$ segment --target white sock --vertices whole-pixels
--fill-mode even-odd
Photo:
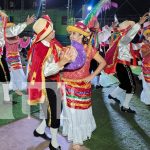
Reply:
[[[118,86],[118,87],[115,88],[112,92],[113,93],[110,93],[111,96],[115,98],[117,98],[117,96],[121,93],[126,91],[124,90]]]
[[[43,120],[39,126],[37,127],[36,131],[40,134],[44,134],[46,126],[46,122],[44,118]]]
[[[96,85],[99,86],[99,76],[97,76]]]
[[[59,145],[57,140],[58,128],[51,128],[50,126],[50,130],[52,139],[51,143],[53,147],[57,148]]]
[[[6,102],[10,101],[9,90],[9,86],[6,82],[6,84],[2,84],[4,96],[4,101],[8,101]]]
[[[129,104],[132,98],[133,94],[126,94],[125,99],[122,104],[123,107],[128,108],[129,108]]]

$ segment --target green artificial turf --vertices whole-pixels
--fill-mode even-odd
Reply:
[[[93,101],[93,112],[96,122],[97,127],[95,131],[93,133],[91,139],[86,141],[85,144],[91,150],[121,150],[121,149],[117,143],[114,137],[115,137],[115,134],[113,128],[112,129],[111,119],[109,115],[109,113],[106,107],[102,98],[101,92],[99,90],[95,90],[93,93],[92,99]]]
[[[39,110],[39,106],[34,106],[30,107],[27,103],[27,97],[26,95],[20,96],[19,97],[16,93],[12,92],[10,95],[12,100],[17,102],[18,103],[14,105],[6,104],[3,103],[3,95],[1,91],[0,94],[0,99],[1,97],[0,102],[0,126],[5,125],[7,124],[23,118],[33,114],[33,113],[38,111]],[[30,111],[28,110],[31,109]]]

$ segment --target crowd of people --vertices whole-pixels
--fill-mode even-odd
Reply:
[[[18,95],[22,95],[22,90],[27,90],[28,96],[28,100],[29,105],[41,104],[42,108],[45,103],[47,104],[46,110],[43,109],[45,116],[41,123],[34,131],[34,136],[38,137],[39,136],[50,140],[49,146],[50,150],[60,150],[61,148],[57,139],[58,130],[61,123],[62,129],[62,135],[67,136],[68,140],[73,143],[72,150],[78,150],[82,149],[83,142],[91,138],[92,132],[96,129],[96,125],[92,110],[92,103],[91,99],[92,91],[92,86],[91,82],[96,76],[100,76],[104,73],[110,75],[116,74],[120,85],[110,93],[108,93],[108,98],[113,100],[118,103],[122,112],[131,113],[136,114],[135,110],[131,109],[129,105],[136,87],[133,75],[130,66],[136,64],[137,59],[141,59],[142,63],[142,72],[141,76],[143,83],[143,90],[141,94],[141,101],[150,106],[150,27],[150,23],[148,20],[149,14],[147,13],[140,18],[139,22],[129,21],[128,20],[121,23],[114,22],[111,27],[105,26],[101,31],[97,18],[94,18],[90,24],[86,25],[81,21],[77,22],[73,25],[70,25],[66,28],[70,38],[70,45],[65,47],[55,38],[55,31],[52,21],[48,15],[44,15],[35,21],[35,17],[33,16],[27,18],[26,22],[16,25],[12,24],[8,25],[8,16],[2,11],[0,11],[0,29],[0,81],[1,81],[4,93],[4,103],[14,103],[10,100],[8,84]],[[22,65],[19,52],[19,41],[23,41],[19,39],[19,35],[26,27],[26,26],[34,22],[33,29],[35,34],[28,52],[28,61],[27,70],[25,75]],[[46,126],[50,128],[51,138],[46,135],[45,130]],[[91,61],[95,60],[96,66],[90,73]],[[117,96],[124,91],[124,101],[120,101]],[[135,42],[134,40],[137,34],[140,38]],[[6,59],[4,56],[4,49],[6,52]]]

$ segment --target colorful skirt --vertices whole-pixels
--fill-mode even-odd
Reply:
[[[147,64],[145,62],[142,66],[142,70],[144,77],[145,81],[148,83],[150,83],[150,64]]]
[[[92,106],[91,95],[91,83],[79,82],[64,82],[64,94],[63,109],[62,114],[63,120],[62,118],[63,135],[68,137],[68,141],[74,142],[72,143],[75,144],[83,144],[84,141],[90,138],[91,138],[92,132],[96,129],[96,125],[95,120],[93,116],[92,109],[91,104]]]

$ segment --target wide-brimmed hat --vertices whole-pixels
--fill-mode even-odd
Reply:
[[[143,28],[147,28],[150,27],[150,21],[148,21],[143,24]]]
[[[143,34],[145,36],[148,34],[150,34],[150,21],[148,21],[144,23],[143,26],[144,29]]]
[[[80,21],[78,22],[73,26],[71,25],[67,27],[67,31],[70,32],[77,32],[87,37],[88,36],[90,35],[90,31],[88,27],[81,22]]]
[[[148,34],[150,34],[150,26],[149,26],[145,28],[143,32],[143,35],[146,36]]]
[[[126,20],[127,21],[123,21],[123,22],[119,24],[119,30],[124,30],[128,28],[128,27],[132,27],[136,24],[135,23],[134,21]]]
[[[53,30],[53,24],[51,20],[48,20],[44,18],[40,18],[34,23],[33,28],[33,29],[36,34],[36,38],[34,42],[37,42],[42,40],[50,34]]]
[[[4,11],[0,10],[0,16],[3,17],[8,17],[6,13]]]

